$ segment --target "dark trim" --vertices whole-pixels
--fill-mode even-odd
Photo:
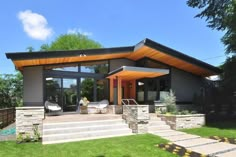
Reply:
[[[81,73],[76,72],[62,71],[48,70],[44,70],[45,74],[45,77],[57,77],[61,78],[63,77],[72,78],[76,78],[85,77],[94,78],[98,79],[105,78],[106,75],[102,74],[91,73],[79,72]]]
[[[126,53],[133,52],[134,46],[129,46],[127,47],[121,47],[107,48],[93,49],[75,50],[57,51],[39,51],[30,53],[28,52],[9,53],[6,53],[6,57],[9,59],[16,60],[24,60],[37,59],[50,58],[54,58],[69,57],[78,56],[81,54],[86,54],[87,56],[94,55],[114,54],[119,53]]]
[[[147,38],[144,40],[143,40],[142,44],[151,48],[153,48],[160,51],[172,56],[173,56],[180,59],[190,63],[191,64],[193,64],[199,66],[203,68],[211,71],[215,73],[221,73],[222,71],[222,70],[209,64],[192,57],[184,54],[180,52],[165,46],[151,40]],[[140,46],[139,44],[138,47]]]

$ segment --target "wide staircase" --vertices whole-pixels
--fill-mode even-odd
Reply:
[[[149,126],[148,127],[148,132],[151,133],[155,134],[167,132],[172,130],[171,129],[170,126],[166,124],[166,122],[161,120],[161,118],[157,117],[157,115],[153,113],[154,114],[150,114]]]
[[[66,122],[44,123],[43,126],[43,144],[47,144],[60,143],[77,141],[93,139],[104,138],[121,136],[132,135],[132,130],[128,128],[128,125],[123,121],[121,117],[119,118],[112,119],[106,120],[78,121],[77,123],[76,121],[70,122]]]

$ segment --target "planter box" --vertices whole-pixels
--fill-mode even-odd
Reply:
[[[159,114],[156,116],[162,118],[160,119],[166,122],[171,128],[175,130],[189,128],[194,128],[203,127],[201,126],[205,125],[205,114],[199,114],[183,115],[167,115]]]

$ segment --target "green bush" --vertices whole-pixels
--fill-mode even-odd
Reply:
[[[179,113],[182,115],[187,115],[191,113],[187,110],[183,110]]]
[[[162,101],[166,104],[167,110],[167,112],[173,113],[177,111],[176,104],[176,97],[173,91],[171,89],[169,93],[170,94],[165,95],[167,96],[163,98],[164,100]]]

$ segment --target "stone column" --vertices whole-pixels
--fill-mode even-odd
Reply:
[[[16,136],[19,134],[28,134],[33,137],[34,133],[33,129],[36,127],[38,127],[38,130],[41,136],[42,136],[43,131],[43,127],[44,111],[44,107],[16,107]]]
[[[146,133],[148,132],[149,114],[149,105],[125,105],[124,108],[123,118],[125,119],[131,129],[132,129],[133,133],[140,133],[138,134]]]

